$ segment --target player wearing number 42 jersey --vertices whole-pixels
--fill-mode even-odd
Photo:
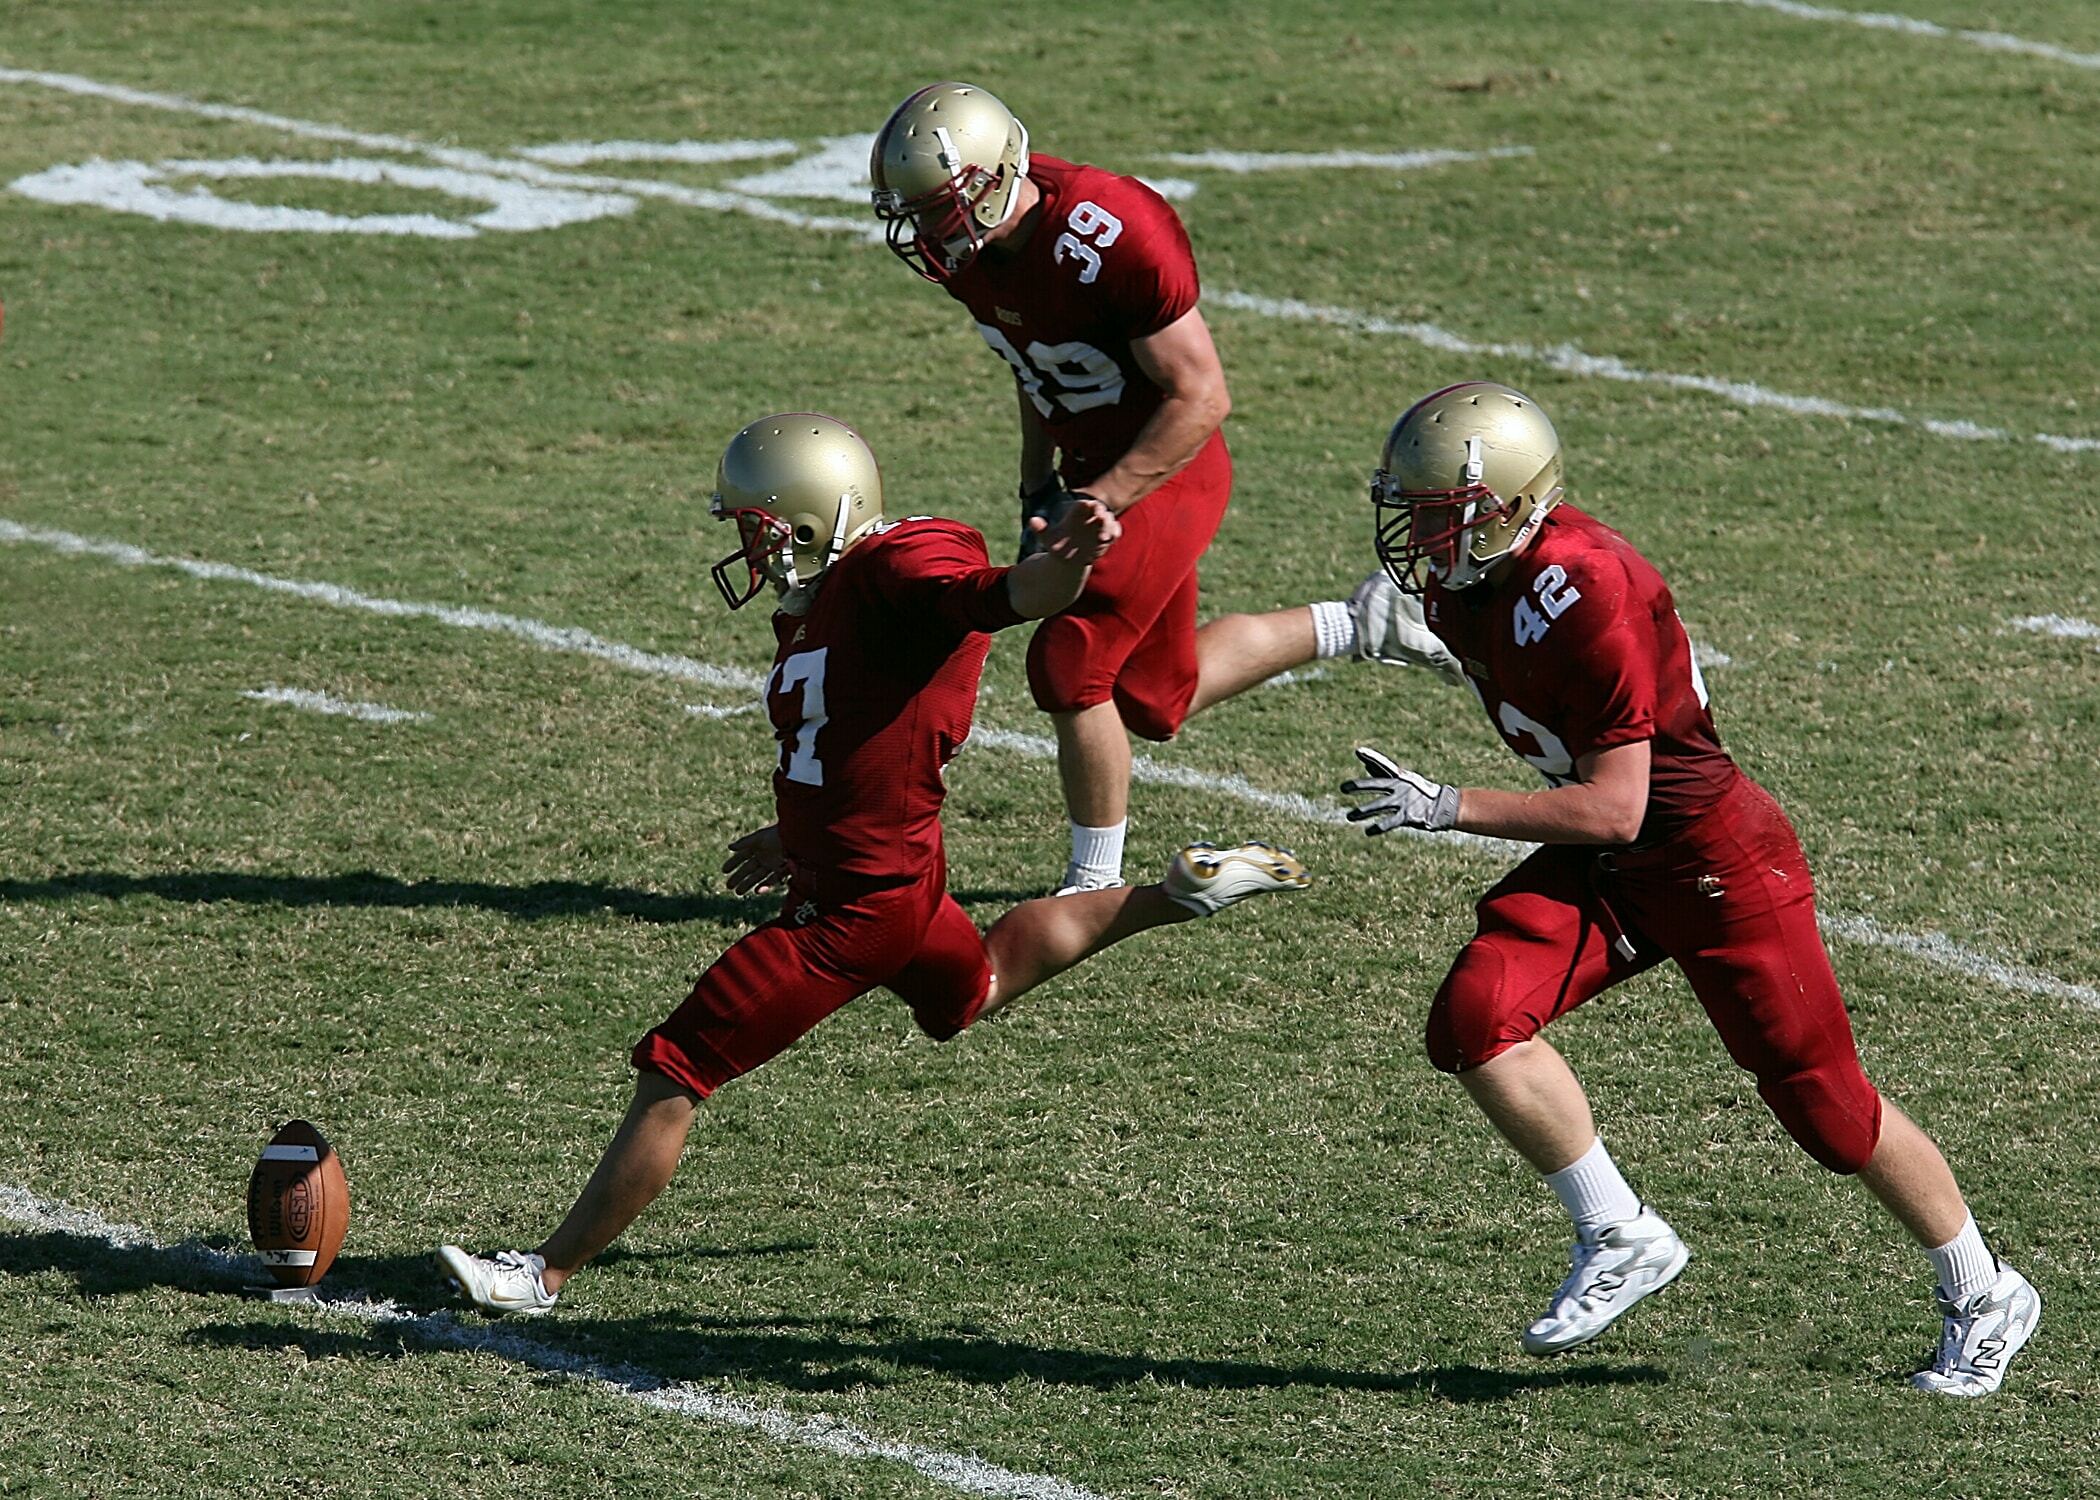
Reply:
[[[1635,1196],[1596,1133],[1583,1087],[1539,1030],[1590,997],[1667,959],[1679,966],[1726,1045],[1790,1135],[1827,1169],[1858,1176],[1926,1250],[1937,1274],[1944,1329],[1935,1361],[1912,1378],[1919,1389],[1963,1397],[1992,1393],[2040,1317],[2036,1289],[1986,1248],[1952,1174],[1932,1141],[1866,1080],[1816,919],[1812,881],[1794,832],[1778,806],[1721,748],[1694,653],[1661,576],[1622,536],[1562,500],[1562,456],[1552,424],[1526,396],[1477,381],[1436,392],[1409,409],[1392,429],[1372,489],[1379,555],[1399,588],[1424,598],[1428,625],[1461,665],[1499,735],[1549,783],[1532,794],[1439,785],[1366,748],[1357,752],[1367,774],[1343,787],[1369,799],[1349,815],[1375,834],[1402,827],[1463,830],[1542,845],[1478,902],[1478,930],[1456,959],[1430,1007],[1427,1050],[1438,1069],[1455,1073],[1496,1127],[1550,1183],[1576,1224],[1570,1273],[1521,1344],[1536,1355],[1582,1345],[1682,1271],[1689,1253],[1670,1225]]]
[[[971,84],[941,83],[914,92],[876,135],[870,162],[874,207],[894,252],[964,305],[984,339],[1013,371],[1020,411],[1020,493],[1025,520],[1088,496],[1120,515],[1126,534],[1095,570],[1077,603],[1037,628],[1027,654],[1031,693],[1054,725],[1073,850],[1062,884],[1069,889],[1119,883],[1128,807],[1132,735],[1170,739],[1189,715],[1315,657],[1353,655],[1405,664],[1413,659],[1395,645],[1394,596],[1381,577],[1351,598],[1197,624],[1197,564],[1219,527],[1231,495],[1232,467],[1220,426],[1230,407],[1224,373],[1200,308],[1197,267],[1183,225],[1164,197],[1136,179],[1030,152],[1026,129],[1000,101]]]
[[[732,609],[772,586],[780,601],[772,623],[778,647],[764,700],[780,749],[773,777],[777,822],[733,842],[723,871],[738,894],[784,887],[781,914],[735,942],[700,978],[687,999],[633,1049],[639,1080],[627,1117],[565,1219],[535,1251],[480,1256],[446,1245],[437,1254],[445,1274],[489,1312],[544,1313],[568,1277],[615,1239],[670,1181],[699,1101],[784,1050],[842,1005],[879,986],[903,998],[921,1029],[943,1042],[1045,980],[1138,931],[1212,914],[1253,895],[1304,888],[1308,878],[1291,852],[1265,844],[1184,847],[1159,883],[1022,903],[982,934],[948,893],[940,814],[945,766],[967,740],[990,633],[1070,606],[1093,568],[1120,543],[1121,523],[1098,502],[1074,506],[1053,526],[1037,521],[1038,551],[1015,568],[991,567],[979,533],[936,517],[885,518],[874,457],[854,431],[828,417],[796,412],[754,422],[732,440],[719,466],[713,514],[736,529],[739,544],[713,573]]]

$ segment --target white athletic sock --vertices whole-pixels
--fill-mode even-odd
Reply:
[[[1997,1261],[1984,1242],[1972,1216],[1967,1216],[1956,1236],[1944,1245],[1925,1251],[1937,1274],[1940,1289],[1953,1301],[1959,1303],[1994,1283],[1997,1276]]]
[[[1310,604],[1316,638],[1316,657],[1322,659],[1352,655],[1356,649],[1357,635],[1355,620],[1346,601],[1323,601]]]
[[[1584,1155],[1564,1169],[1543,1175],[1574,1222],[1579,1233],[1589,1235],[1613,1225],[1624,1223],[1638,1216],[1642,1206],[1603,1145],[1600,1136]]]
[[[1065,884],[1078,884],[1083,877],[1098,881],[1120,880],[1127,823],[1127,818],[1107,827],[1092,827],[1074,822],[1070,824],[1072,851]]]

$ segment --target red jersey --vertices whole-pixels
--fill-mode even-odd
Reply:
[[[1128,450],[1164,395],[1140,369],[1129,346],[1178,320],[1196,305],[1200,289],[1191,244],[1177,214],[1158,193],[1133,178],[1036,154],[1027,173],[1042,193],[1036,224],[1020,249],[990,248],[944,284],[948,292],[968,308],[984,338],[1009,364],[1064,456],[1066,483],[1079,486],[1110,468]]]
[[[1458,658],[1496,729],[1515,753],[1557,786],[1573,780],[1575,761],[1593,751],[1647,740],[1652,754],[1648,803],[1638,841],[1645,843],[1672,832],[1713,805],[1741,775],[1719,742],[1703,679],[1669,590],[1658,572],[1623,536],[1569,504],[1551,511],[1534,539],[1499,582],[1451,592],[1432,579],[1424,598],[1428,626]]]
[[[919,879],[942,853],[939,813],[945,794],[943,769],[970,733],[980,674],[990,646],[986,632],[1019,623],[1004,583],[1008,569],[990,566],[982,536],[971,527],[943,518],[918,517],[886,522],[847,550],[822,578],[806,614],[775,613],[772,621],[779,644],[764,701],[781,750],[774,783],[781,840],[799,881],[826,895],[826,885],[862,890]]]

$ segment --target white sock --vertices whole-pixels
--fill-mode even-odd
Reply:
[[[1310,604],[1316,639],[1316,657],[1322,659],[1352,655],[1356,649],[1357,635],[1355,620],[1346,601],[1323,601]]]
[[[1072,851],[1065,884],[1076,884],[1083,876],[1097,881],[1120,880],[1127,823],[1127,818],[1107,827],[1092,827],[1074,822],[1070,824]]]
[[[1545,1182],[1552,1188],[1581,1234],[1593,1234],[1609,1226],[1627,1222],[1638,1216],[1642,1206],[1603,1145],[1599,1137],[1582,1157],[1559,1171],[1545,1174]]]
[[[1997,1261],[1984,1242],[1972,1216],[1965,1216],[1963,1225],[1954,1238],[1940,1247],[1928,1249],[1926,1253],[1936,1271],[1940,1288],[1950,1300],[1959,1303],[1993,1284],[1997,1276]]]

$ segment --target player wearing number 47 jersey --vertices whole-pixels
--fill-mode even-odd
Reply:
[[[946,890],[941,822],[944,767],[967,740],[990,632],[1056,613],[1080,595],[1090,569],[1119,544],[1120,522],[1096,502],[1073,507],[1054,527],[1037,521],[1038,552],[1014,568],[991,567],[980,534],[959,523],[925,516],[885,519],[874,457],[853,430],[830,418],[797,412],[756,421],[737,435],[720,461],[713,510],[738,532],[738,546],[713,572],[732,609],[772,586],[780,598],[772,623],[778,646],[764,699],[781,750],[773,777],[778,821],[731,844],[724,872],[737,893],[785,888],[781,914],[734,943],[701,977],[684,1003],[633,1049],[639,1079],[628,1115],[567,1217],[535,1251],[476,1256],[450,1245],[437,1252],[442,1269],[478,1305],[492,1312],[544,1313],[569,1276],[610,1243],[669,1183],[698,1104],[723,1083],[775,1057],[842,1005],[879,986],[903,998],[921,1029],[943,1041],[1088,956],[1148,928],[1209,915],[1253,895],[1304,888],[1308,879],[1294,855],[1268,844],[1184,847],[1159,883],[1024,903],[981,934]]]
[[[1544,1355],[1581,1345],[1683,1270],[1689,1252],[1668,1223],[1635,1196],[1597,1136],[1584,1090],[1540,1028],[1598,993],[1668,958],[1684,973],[1732,1055],[1792,1137],[1829,1170],[1857,1175],[1926,1250],[1937,1274],[1944,1333],[1934,1362],[1912,1378],[1919,1389],[1964,1397],[1992,1393],[2040,1317],[2036,1289],[1988,1251],[1938,1148],[1866,1080],[1817,923],[1811,879],[1794,832],[1778,806],[1721,748],[1694,653],[1661,576],[1622,536],[1562,501],[1562,452],[1552,425],[1527,397],[1500,385],[1469,382],[1424,397],[1393,426],[1372,490],[1379,554],[1399,588],[1425,598],[1428,625],[1457,659],[1505,743],[1546,778],[1548,790],[1526,793],[1438,785],[1368,749],[1357,752],[1368,774],[1343,786],[1370,799],[1349,814],[1375,834],[1402,827],[1461,830],[1542,844],[1478,902],[1478,931],[1457,958],[1429,1010],[1428,1049],[1434,1065],[1456,1075],[1503,1136],[1547,1179],[1576,1223],[1570,1273],[1521,1345]]]
[[[1222,616],[1197,630],[1197,563],[1220,525],[1231,494],[1232,467],[1220,426],[1230,407],[1224,373],[1201,311],[1196,263],[1179,217],[1156,191],[1136,179],[1030,152],[1026,129],[999,100],[970,84],[938,83],[910,95],[876,135],[870,166],[874,207],[898,256],[961,302],[1016,379],[1020,424],[1020,490],[1024,517],[1050,514],[1083,495],[1119,514],[1126,533],[1075,603],[1035,631],[1027,660],[1032,694],[1055,726],[1073,852],[1062,883],[1068,889],[1119,883],[1128,806],[1132,735],[1165,741],[1195,712],[1315,657],[1355,655],[1406,664],[1392,590],[1380,578],[1353,597],[1262,614]]]

